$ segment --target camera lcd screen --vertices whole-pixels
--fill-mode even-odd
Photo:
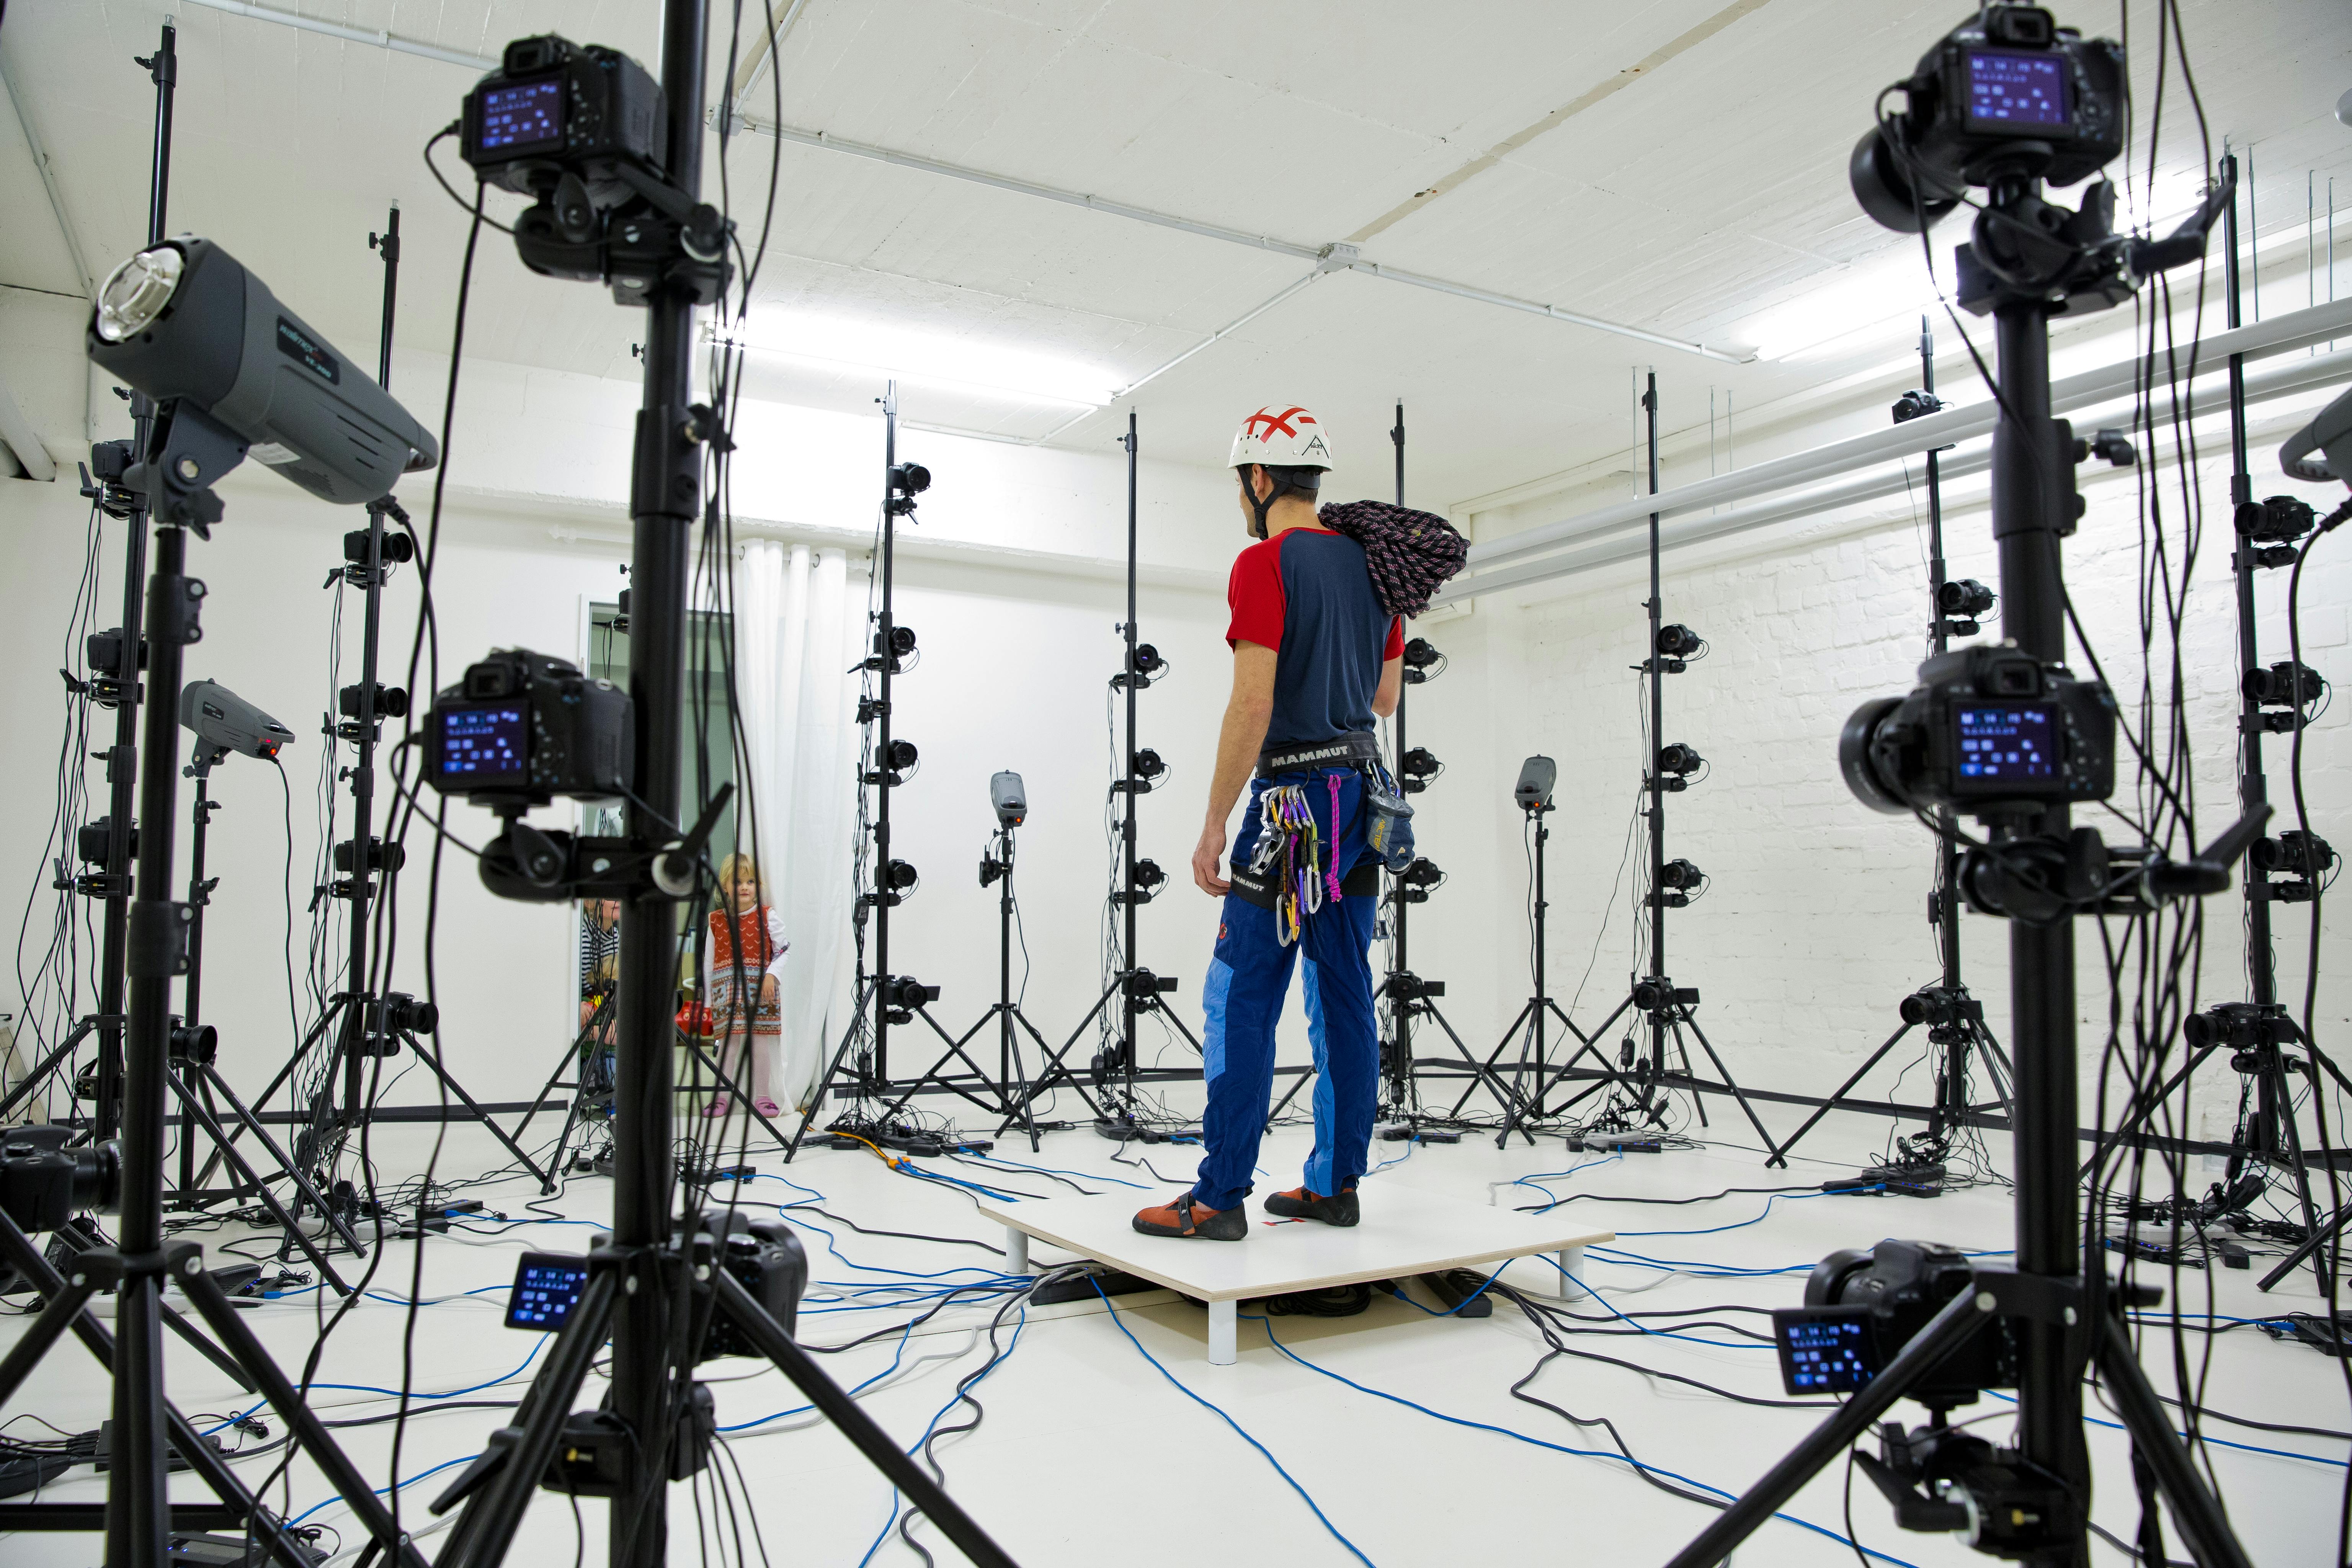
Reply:
[[[510,1328],[549,1332],[561,1331],[585,1288],[589,1277],[586,1258],[572,1255],[549,1253],[525,1253],[519,1262],[508,1305],[506,1325]]]
[[[1956,709],[1958,788],[1967,793],[1993,794],[2019,786],[2043,786],[2059,777],[2058,717],[2054,704],[1964,702]]]
[[[484,90],[480,102],[479,151],[516,154],[555,149],[562,145],[562,78],[551,78]]]
[[[2021,52],[1977,49],[1966,53],[1969,94],[1968,117],[1972,128],[2009,127],[2064,127],[2072,124],[2065,59],[2057,53]]]
[[[445,701],[436,709],[439,721],[439,773],[443,789],[458,792],[526,784],[528,775],[528,704],[518,700],[484,702]]]
[[[1774,1332],[1786,1389],[1792,1396],[1852,1392],[1865,1386],[1881,1368],[1881,1360],[1867,1308],[1812,1308],[1776,1310],[1773,1313]]]

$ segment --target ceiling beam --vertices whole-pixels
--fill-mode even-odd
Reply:
[[[42,482],[53,482],[57,476],[57,467],[30,421],[26,418],[5,380],[0,380],[0,443],[13,453],[30,479]]]
[[[191,4],[223,13],[276,24],[349,42],[359,43],[485,72],[499,68],[499,60],[447,48],[380,30],[364,29],[236,0],[188,0]]]

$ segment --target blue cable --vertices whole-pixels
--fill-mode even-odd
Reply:
[[[449,1468],[470,1463],[480,1457],[478,1453],[443,1462],[401,1480],[397,1485],[403,1489]],[[299,1524],[314,1514],[342,1500],[338,1494],[314,1505],[286,1521],[289,1525]],[[385,1496],[395,1489],[389,1487],[373,1489],[372,1496]]]
[[[1533,1446],[1572,1456],[1600,1458],[1630,1465],[1637,1470],[1669,1479],[1732,1501],[1736,1494],[1612,1450],[1585,1450],[1535,1438],[1507,1428],[1444,1414],[1402,1396],[1371,1388],[1309,1361],[1282,1343],[1275,1335],[1270,1319],[1244,1314],[1264,1327],[1270,1343],[1285,1356],[1305,1367],[1363,1394],[1401,1405],[1449,1424],[1495,1433]],[[1899,1568],[1916,1568],[1904,1560],[1853,1542],[1840,1533],[1789,1513],[1776,1511],[1773,1517],[1862,1551]]]
[[[1562,1201],[1547,1188],[1538,1184],[1541,1181],[1569,1177],[1582,1170],[1615,1162],[1623,1159],[1622,1153],[1612,1153],[1595,1160],[1585,1162],[1560,1172],[1538,1173],[1515,1178],[1507,1184],[1529,1186],[1542,1193],[1551,1206],[1557,1206]]]
[[[890,1363],[879,1373],[851,1388],[846,1392],[852,1398],[898,1370],[910,1340],[914,1324],[910,1321],[902,1331]],[[716,1428],[722,1433],[741,1431],[814,1409],[813,1405],[803,1405],[783,1410],[750,1421]]]
[[[538,1336],[538,1342],[520,1365],[503,1376],[461,1389],[432,1394],[411,1393],[406,1396],[413,1400],[440,1400],[480,1391],[514,1380],[529,1368],[553,1336],[542,1334]],[[365,1385],[312,1383],[307,1385],[310,1391],[326,1390],[361,1392],[398,1398],[402,1391]]]
[[[1123,1321],[1123,1316],[1097,1283],[1090,1278],[1089,1281],[1108,1309],[1115,1325],[1144,1358],[1181,1394],[1214,1414],[1263,1457],[1308,1507],[1329,1534],[1368,1568],[1376,1568],[1370,1559],[1337,1528],[1307,1492],[1263,1444],[1243,1428],[1231,1415],[1177,1380],[1135,1337]]]
[[[905,1450],[910,1458],[918,1454],[945,1415],[963,1399],[966,1391],[984,1381],[1010,1357],[1016,1348],[1026,1321],[1026,1302],[1022,1305],[1013,1334],[1003,1353],[984,1368],[971,1384],[961,1389],[934,1414],[918,1439]],[[857,1568],[865,1568],[887,1539],[897,1521],[900,1493],[894,1485],[891,1495],[890,1516],[859,1561]]]

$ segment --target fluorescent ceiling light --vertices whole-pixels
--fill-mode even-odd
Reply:
[[[1108,405],[1118,377],[1094,367],[972,338],[924,332],[864,321],[772,312],[755,315],[738,331],[721,331],[721,336],[756,353],[823,367],[1020,401],[1093,407]]]
[[[1855,333],[1906,316],[1915,321],[1921,313],[1941,314],[1916,240],[1880,256],[1837,270],[1822,285],[1765,310],[1733,329],[1730,336],[1756,344],[1759,357],[1768,360],[1803,360],[1828,350]],[[1948,256],[1939,261],[1938,279],[1950,287]]]

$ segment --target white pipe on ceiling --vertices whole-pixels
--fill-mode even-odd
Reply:
[[[387,30],[363,29],[236,0],[188,0],[191,4],[235,16],[268,22],[349,42],[354,42],[486,72],[499,68],[499,60],[451,49],[394,35]]]
[[[30,421],[25,416],[5,381],[0,381],[0,447],[12,453],[31,479],[49,483],[57,478],[57,467]]]
[[[1669,515],[1757,496],[1990,434],[1997,419],[1998,406],[1988,401],[1947,409],[1904,424],[1809,449],[1659,492],[1629,499],[1473,546],[1467,558],[1472,572],[1527,558],[1656,513]],[[2352,298],[2280,316],[2203,339],[2197,351],[2199,376],[2222,374],[2230,354],[2262,357],[2352,335]],[[2051,410],[2058,414],[2128,394],[2140,374],[2137,358],[2053,381]]]
[[[1925,481],[1900,469],[1853,475],[1833,484],[1717,513],[1682,518],[1660,527],[1661,550],[1701,542],[1894,495]],[[1475,578],[1458,578],[1433,600],[1433,608],[1502,591],[1571,575],[1647,554],[1646,529],[1627,527],[1597,539],[1590,539],[1538,560],[1505,566]],[[2279,360],[2246,374],[2245,395],[2250,405],[2352,378],[2352,347],[2313,358]],[[1945,458],[1939,468],[1946,480],[1968,478],[1990,468],[1990,447]],[[2225,354],[2216,370],[2227,370]]]

